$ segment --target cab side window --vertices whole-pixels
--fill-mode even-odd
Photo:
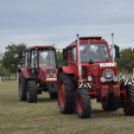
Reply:
[[[72,50],[71,48],[70,55],[71,61],[74,61],[72,62],[76,61],[76,48],[75,46]]]
[[[31,55],[32,53],[31,60],[31,67],[33,68],[37,68],[37,59],[38,61],[37,55],[37,51],[32,50]]]
[[[25,67],[30,67],[30,62],[31,64],[30,59],[30,52],[26,52],[25,65]]]

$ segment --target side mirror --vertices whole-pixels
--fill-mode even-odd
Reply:
[[[22,60],[23,55],[22,57],[22,50],[19,50],[18,56],[20,60],[21,58]]]
[[[93,59],[89,59],[89,64],[94,64]]]
[[[63,60],[68,60],[68,49],[63,49]]]
[[[18,55],[19,59],[22,59],[24,56],[24,51],[20,50],[19,51]]]
[[[115,52],[115,56],[116,58],[120,58],[120,53],[119,46],[115,45],[114,44]]]

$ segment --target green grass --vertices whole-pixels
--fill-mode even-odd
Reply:
[[[5,81],[1,83],[0,84],[0,134],[57,134],[84,134],[88,133],[93,134],[133,134],[134,132],[134,116],[125,116],[123,110],[124,109],[117,109],[119,110],[113,112],[109,112],[103,111],[103,110],[100,103],[96,103],[96,101],[92,99],[92,113],[90,118],[86,119],[80,119],[76,114],[61,114],[58,107],[57,100],[50,100],[49,98],[49,94],[47,93],[42,93],[44,94],[38,96],[38,102],[36,103],[30,103],[19,101],[18,89],[18,85],[17,81]]]

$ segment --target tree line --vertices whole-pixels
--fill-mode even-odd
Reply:
[[[20,63],[25,61],[23,60],[25,59],[20,59],[18,58],[18,54],[19,50],[24,50],[26,49],[26,45],[25,43],[17,44],[12,44],[14,43],[11,44],[6,47],[6,51],[4,53],[0,53],[0,72],[2,75],[3,76],[9,76],[9,77],[13,75],[14,74],[16,74],[19,68]],[[125,48],[120,51],[120,59],[115,59],[115,63],[116,61],[118,66],[118,71],[122,72],[123,70],[123,72],[132,73],[134,65],[134,49],[130,48]],[[57,59],[58,65],[67,65],[67,61],[63,61],[62,58],[62,53],[61,51],[57,51]]]

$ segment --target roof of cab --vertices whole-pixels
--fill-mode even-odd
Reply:
[[[28,50],[33,50],[37,48],[40,49],[56,49],[52,46],[32,46],[25,49]]]
[[[102,37],[100,36],[88,36],[84,37],[79,37],[80,40],[101,40]]]

